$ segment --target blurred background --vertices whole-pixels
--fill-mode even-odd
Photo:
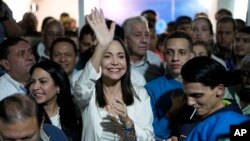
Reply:
[[[38,22],[38,31],[42,30],[41,29],[41,24],[43,19],[48,16],[51,16],[59,20],[61,13],[65,12],[69,14],[73,18],[76,20],[76,25],[81,28],[85,24],[84,15],[89,14],[92,7],[102,8],[106,17],[115,21],[119,24],[122,24],[125,19],[129,17],[139,15],[144,10],[148,9],[152,9],[156,11],[158,15],[158,18],[156,26],[156,30],[158,34],[159,34],[165,31],[166,25],[168,22],[173,21],[180,15],[186,15],[194,18],[195,14],[199,12],[203,12],[207,14],[214,25],[215,23],[215,14],[217,10],[221,8],[225,8],[229,10],[233,13],[233,18],[241,19],[249,24],[250,18],[246,18],[250,8],[249,0],[4,0],[12,10],[14,18],[18,22],[22,19],[24,12],[30,12],[34,13],[37,18]]]

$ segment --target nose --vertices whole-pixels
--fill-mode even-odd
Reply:
[[[117,65],[118,63],[118,61],[116,57],[112,57],[112,65]]]
[[[34,56],[33,52],[31,52],[27,53],[27,56],[26,56],[28,60],[34,60]]]
[[[195,105],[195,99],[192,97],[188,96],[187,98],[187,102],[189,106],[191,106]]]
[[[172,61],[176,61],[179,60],[179,56],[178,53],[174,52],[172,56]]]
[[[224,39],[226,35],[227,34],[223,33],[221,35],[221,39]]]
[[[60,55],[60,59],[59,57],[60,62],[64,62],[66,60],[65,55],[61,54],[63,55]]]
[[[149,36],[143,35],[141,40],[144,44],[145,43],[149,42],[150,38]]]
[[[33,81],[29,87],[30,92],[34,91],[38,89],[39,89],[39,84],[38,83],[34,81],[34,83]]]

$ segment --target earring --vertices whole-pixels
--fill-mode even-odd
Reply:
[[[58,90],[57,93],[58,94],[61,92]]]

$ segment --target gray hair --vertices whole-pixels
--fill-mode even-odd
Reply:
[[[125,36],[126,36],[131,32],[131,28],[133,24],[138,23],[145,23],[145,24],[148,30],[148,22],[146,18],[142,16],[134,16],[136,17],[132,17],[125,20],[122,26],[124,30]]]

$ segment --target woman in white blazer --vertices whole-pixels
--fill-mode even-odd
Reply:
[[[91,59],[90,59],[79,78],[73,85],[75,93],[75,98],[82,113],[83,123],[82,140],[85,141],[126,140],[143,140],[148,141],[153,140],[153,126],[152,128],[153,117],[150,102],[150,98],[143,87],[133,86],[130,79],[130,63],[129,56],[125,48],[123,41],[118,38],[114,37],[115,24],[113,22],[109,30],[107,26],[101,9],[99,13],[99,11],[95,8],[90,15],[86,16],[87,21],[95,32],[98,44]]]

